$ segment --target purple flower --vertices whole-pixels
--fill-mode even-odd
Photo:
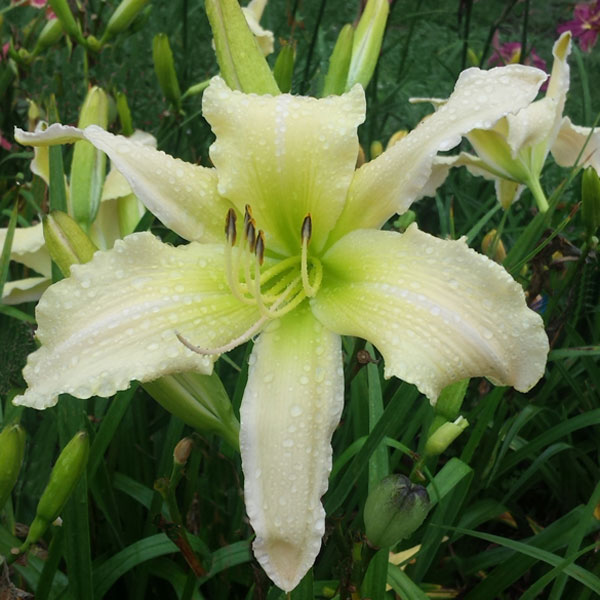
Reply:
[[[500,44],[498,32],[496,30],[492,43],[494,51],[488,60],[488,66],[503,66],[509,64],[519,63],[521,58],[521,43],[517,42],[508,42]],[[536,67],[547,72],[546,62],[539,56],[533,47],[524,60],[524,64]]]
[[[574,19],[558,26],[556,30],[560,33],[570,30],[574,38],[579,38],[579,44],[582,50],[589,52],[596,43],[600,29],[600,0],[595,0],[595,2],[588,4],[583,3],[575,5],[574,12]]]

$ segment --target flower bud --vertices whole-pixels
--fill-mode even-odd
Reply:
[[[352,55],[346,85],[346,90],[351,89],[357,82],[366,88],[374,72],[379,56],[389,12],[389,0],[368,0],[355,32],[353,42]]]
[[[469,422],[464,417],[460,416],[453,422],[445,422],[430,435],[425,445],[424,454],[427,456],[436,456],[443,453],[452,442],[469,426]]]
[[[79,431],[70,441],[61,452],[52,470],[49,481],[39,501],[34,520],[30,527],[28,535],[20,550],[23,551],[38,540],[44,533],[49,525],[57,518],[76,486],[86,467],[89,454],[89,441],[88,434],[84,431]]]
[[[75,142],[70,174],[70,195],[68,203],[69,213],[86,232],[94,220],[98,211],[106,172],[106,155],[101,151],[96,149],[89,141],[81,141]],[[78,126],[81,130],[92,124],[97,125],[105,129],[108,123],[108,99],[106,93],[101,88],[94,86],[88,92],[80,112]]]
[[[133,134],[134,131],[132,123],[132,119],[126,95],[121,92],[116,92],[116,105],[120,123],[121,123],[122,134],[128,137]]]
[[[110,37],[114,36],[126,30],[144,7],[147,4],[148,0],[123,0],[111,16],[102,39],[104,41]]]
[[[294,48],[290,45],[287,45],[282,47],[277,57],[273,71],[273,74],[279,88],[282,93],[287,93],[291,90],[295,56]]]
[[[67,34],[81,43],[84,41],[79,27],[71,11],[67,0],[49,0],[50,6]]]
[[[382,154],[384,150],[381,141],[377,140],[376,140],[371,143],[370,148],[370,159],[373,160]]]
[[[162,92],[166,99],[179,109],[181,94],[176,72],[172,53],[167,35],[163,33],[159,33],[154,37],[153,44],[153,57],[155,72]]]
[[[595,169],[590,166],[584,170],[582,178],[582,201],[581,212],[583,221],[588,237],[593,237],[600,226],[600,179]]]
[[[491,258],[497,263],[502,264],[507,256],[506,251],[503,243],[497,233],[496,229],[491,229],[484,237],[481,244],[482,252]],[[493,248],[493,244],[495,244],[495,248]]]
[[[5,427],[0,434],[0,510],[3,508],[17,480],[23,459],[25,444],[25,430],[18,424],[13,424]]]
[[[429,497],[425,488],[411,482],[405,475],[391,475],[384,478],[367,497],[364,510],[364,519],[367,537],[372,544],[379,547],[390,547],[407,538],[422,524],[428,513],[430,505]]]
[[[203,432],[209,431],[218,433],[235,449],[239,449],[239,423],[234,415],[230,400],[217,374],[206,375],[190,372],[166,376],[143,384],[144,389],[160,404],[168,411],[198,431]]]
[[[53,18],[48,21],[40,33],[35,47],[33,51],[33,55],[36,56],[42,51],[54,45],[59,40],[63,33],[63,26],[58,18]]]
[[[331,95],[340,95],[345,92],[348,73],[352,56],[352,50],[354,34],[354,28],[349,23],[341,29],[329,62],[329,68],[325,78],[323,90],[321,95],[324,97]]]
[[[217,61],[223,78],[231,89],[237,89],[246,93],[269,94],[278,95],[279,89],[261,49],[254,35],[249,28],[247,21],[237,0],[205,0],[205,7],[214,38]]]
[[[44,219],[43,228],[45,243],[52,259],[57,265],[65,277],[70,276],[70,267],[74,264],[82,264],[88,262],[92,257],[97,248],[87,235],[75,221],[65,213],[61,211],[53,211]]]
[[[173,459],[176,464],[183,466],[186,464],[193,447],[194,443],[192,438],[187,437],[180,440],[175,447],[173,453]]]

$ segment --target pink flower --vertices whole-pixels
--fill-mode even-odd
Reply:
[[[3,137],[2,132],[0,129],[0,147],[8,151],[9,151],[13,148],[11,144],[7,139]]]
[[[521,43],[517,42],[508,42],[500,45],[498,32],[496,30],[492,44],[494,51],[488,60],[488,66],[503,66],[509,64],[519,63],[521,58]],[[537,53],[533,47],[523,62],[524,64],[536,67],[545,71],[547,70],[546,63]]]
[[[574,12],[574,19],[558,26],[556,30],[560,33],[570,30],[574,38],[579,38],[579,44],[582,50],[589,52],[596,42],[600,31],[600,0],[595,0],[595,2],[588,4],[583,3],[575,5]]]

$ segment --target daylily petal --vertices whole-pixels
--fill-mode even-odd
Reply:
[[[274,51],[274,36],[272,31],[264,29],[259,23],[266,4],[266,0],[253,0],[245,7],[241,7],[249,27],[256,39],[264,55],[267,56]]]
[[[311,246],[318,252],[341,212],[354,171],[358,149],[357,126],[364,121],[365,109],[364,91],[358,85],[346,94],[319,99],[282,94],[275,96],[246,94],[230,90],[218,76],[212,80],[203,97],[203,113],[216,136],[216,142],[211,146],[210,155],[219,175],[218,191],[226,197],[243,213],[246,204],[250,204],[258,227],[265,231],[267,248],[297,252],[302,223],[307,213],[311,213],[313,222]]]
[[[24,279],[6,282],[3,288],[1,303],[9,305],[15,305],[27,302],[37,301],[52,282],[50,278],[44,277],[33,277]]]
[[[576,162],[581,153],[581,157],[578,164],[583,167],[592,166],[600,175],[600,130],[596,128],[593,132],[591,128],[574,125],[567,116],[562,121],[558,135],[551,149],[552,154],[556,162],[563,167],[572,167]]]
[[[364,165],[357,171],[350,188],[348,201],[337,225],[332,239],[338,239],[346,232],[359,227],[379,227],[394,213],[403,213],[413,201],[421,197],[421,190],[429,177],[433,160],[438,151],[451,149],[461,141],[461,137],[473,129],[490,129],[501,117],[525,107],[534,99],[541,84],[547,76],[543,71],[520,65],[512,65],[484,71],[474,68],[462,72],[451,96],[436,112],[425,119],[411,132],[376,159]]]
[[[34,270],[40,274],[49,277],[51,276],[51,260],[47,250],[46,250],[42,223],[28,227],[19,227],[15,229],[10,256],[11,260],[21,263]],[[6,236],[7,229],[0,229],[0,249],[3,247]]]
[[[521,391],[528,391],[543,375],[548,349],[548,342],[541,317],[527,307],[522,289],[503,268],[467,247],[465,240],[453,241],[441,240],[419,231],[414,224],[403,234],[380,231],[361,230],[350,233],[329,250],[322,262],[326,273],[319,295],[311,301],[314,315],[338,334],[362,336],[377,346],[386,360],[385,377],[396,376],[414,384],[434,402],[441,389],[452,382],[469,377],[485,376],[503,385],[510,385]]]
[[[240,440],[245,483],[245,497],[247,512],[257,536],[253,546],[255,555],[271,579],[283,590],[291,591],[312,565],[320,549],[325,515],[320,499],[327,489],[332,455],[330,440],[341,414],[343,402],[343,374],[340,338],[320,325],[307,308],[300,308],[272,325],[258,337],[250,360],[249,378],[242,402]]]
[[[15,139],[25,145],[51,145],[74,142],[83,138],[107,154],[116,168],[124,175],[136,195],[152,213],[156,215],[164,224],[184,238],[190,240],[208,242],[222,241],[224,219],[230,204],[219,196],[216,189],[217,177],[214,170],[182,161],[152,147],[121,136],[112,135],[94,124],[83,130],[73,127],[54,124],[43,132],[31,133],[15,129]]]
[[[255,309],[239,303],[230,293],[224,275],[223,245],[191,244],[174,248],[161,242],[149,233],[140,233],[116,242],[113,250],[96,253],[89,263],[72,266],[70,277],[51,286],[39,301],[36,314],[39,327],[36,335],[43,345],[29,357],[24,376],[29,386],[25,394],[16,398],[13,403],[42,408],[55,404],[59,393],[68,393],[82,399],[95,395],[109,396],[128,387],[131,380],[149,381],[163,375],[190,370],[211,373],[213,359],[188,350],[177,337],[178,333],[191,342],[206,347],[218,347],[246,331],[258,318]]]

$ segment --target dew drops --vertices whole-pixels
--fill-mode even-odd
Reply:
[[[296,404],[291,407],[290,412],[290,413],[292,417],[296,417],[300,416],[303,412],[303,410],[301,406]]]

